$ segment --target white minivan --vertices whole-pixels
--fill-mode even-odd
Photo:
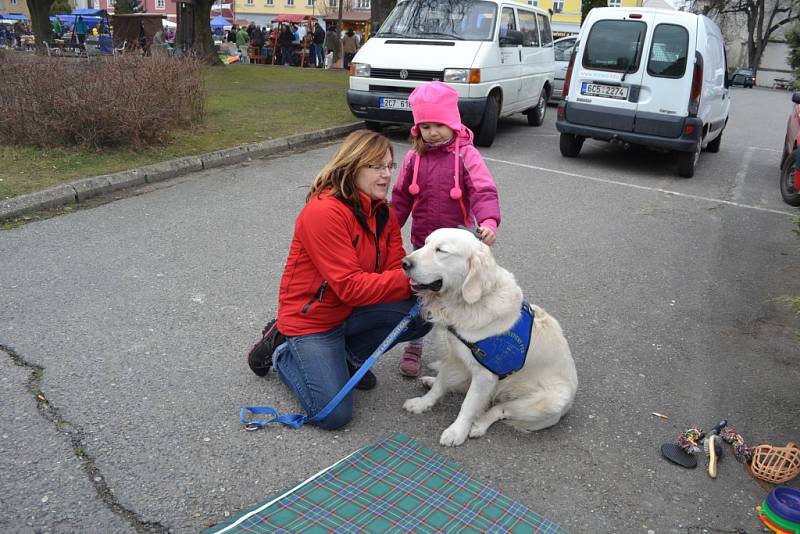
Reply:
[[[723,37],[717,25],[705,16],[665,9],[639,8],[595,8],[590,11],[580,31],[577,44],[571,58],[557,117],[561,154],[567,157],[577,157],[586,138],[639,145],[675,151],[679,176],[692,178],[701,151],[718,152],[729,113],[730,103],[726,60]]]
[[[439,80],[449,84],[459,92],[459,108],[463,122],[475,132],[475,144],[489,147],[494,140],[498,118],[516,113],[526,113],[529,125],[537,126],[543,123],[548,98],[552,90],[554,74],[554,60],[550,22],[547,11],[508,0],[400,0],[377,32],[358,52],[351,65],[347,102],[353,114],[366,121],[366,126],[375,129],[383,123],[412,124],[413,120],[407,98],[415,87],[428,81]]]

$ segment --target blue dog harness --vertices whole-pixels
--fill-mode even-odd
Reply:
[[[452,326],[448,326],[448,331],[468,347],[476,360],[487,369],[498,376],[501,380],[513,373],[520,370],[525,364],[527,354],[531,341],[534,316],[533,311],[529,303],[523,300],[519,318],[509,331],[475,342],[469,342],[460,336]]]

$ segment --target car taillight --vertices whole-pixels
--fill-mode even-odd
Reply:
[[[692,82],[688,110],[690,116],[696,116],[699,110],[700,100],[702,94],[703,78],[703,64],[702,57],[698,52],[696,55],[696,61],[694,65]]]
[[[571,79],[571,75],[575,59],[577,47],[571,53],[565,77],[564,82],[562,93],[562,99],[566,99],[568,95]]]
[[[794,174],[794,188],[796,192],[800,190],[800,169],[796,168],[795,167]]]

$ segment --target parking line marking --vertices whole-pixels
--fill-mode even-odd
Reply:
[[[490,161],[502,164],[536,170],[578,178],[595,182],[626,187],[646,191],[658,192],[684,198],[726,205],[776,214],[790,216],[798,215],[794,212],[784,211],[768,208],[744,204],[737,202],[672,191],[661,188],[651,187],[644,186],[600,178],[564,171],[492,158],[484,157],[484,161]]]

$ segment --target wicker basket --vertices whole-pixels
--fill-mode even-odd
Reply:
[[[773,484],[781,484],[792,479],[800,473],[800,448],[795,443],[791,442],[784,447],[776,447],[768,445],[760,445],[754,448],[751,464],[751,469],[754,475],[761,479]]]

